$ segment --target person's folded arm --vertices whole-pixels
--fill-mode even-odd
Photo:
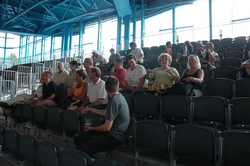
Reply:
[[[102,103],[104,100],[105,99],[98,98],[97,100],[88,105],[89,106],[96,106],[102,104]]]
[[[111,128],[113,123],[114,122],[110,120],[106,120],[104,124],[100,126],[95,127],[89,126],[84,126],[84,130],[87,131],[95,130],[96,131],[109,131]]]
[[[139,80],[139,83],[135,88],[132,93],[132,94],[136,91],[143,87],[145,81],[145,77],[141,77]]]

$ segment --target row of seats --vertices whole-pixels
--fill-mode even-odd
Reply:
[[[112,159],[118,161],[122,160],[126,162],[125,165],[130,165],[134,160],[139,165],[193,165],[191,166],[198,165],[248,165],[250,157],[249,155],[250,149],[250,134],[248,130],[229,130],[221,132],[214,128],[201,125],[183,124],[173,126],[170,124],[159,121],[149,120],[142,120],[136,122],[134,136],[130,135],[131,141],[134,141],[134,145],[127,149],[115,150],[111,152],[108,152]]]
[[[240,97],[229,100],[225,98],[216,96],[207,96],[192,98],[185,96],[172,95],[160,97],[153,95],[140,95],[132,96],[129,94],[123,94],[128,104],[131,117],[137,120],[151,119],[164,121],[173,124],[187,123],[208,125],[216,128],[220,130],[235,128],[249,128],[250,123],[248,122],[250,115],[247,110],[250,106],[250,97]],[[105,121],[104,117],[92,113],[80,114],[76,111],[67,110],[63,110],[59,108],[53,107],[48,108],[40,106],[33,106],[26,104],[17,105],[12,108],[12,113],[11,117],[15,119],[19,119],[24,123],[24,128],[31,128],[37,130],[43,129],[49,134],[59,130],[64,139],[71,138],[78,134],[85,123],[85,118],[89,118],[93,119],[92,127],[102,125]],[[25,125],[27,121],[32,123],[32,126]],[[41,124],[43,125],[41,129]]]
[[[92,127],[93,126],[98,126],[103,124],[105,120],[102,116],[90,113],[82,114],[81,114],[77,111],[67,110],[63,110],[59,108],[55,107],[34,106],[29,104],[18,104],[14,106],[13,106],[11,110],[12,110],[11,117],[12,118],[22,123],[24,128],[29,129],[31,128],[37,131],[46,130],[47,134],[53,134],[53,132],[58,132],[58,134],[62,136],[66,139],[68,137],[73,137],[80,132],[81,128],[81,126],[84,126],[85,122],[85,118],[89,118],[93,119]],[[26,122],[31,122],[31,126],[29,123]]]
[[[245,78],[239,79],[235,81],[231,79],[225,78],[213,78],[215,79],[210,79],[203,82],[202,87],[203,95],[206,96],[217,96],[224,97],[230,99],[240,97],[250,97],[250,88],[249,86],[250,80],[249,78]]]
[[[84,166],[93,165],[103,166],[108,165],[173,165],[179,164],[190,165],[248,165],[250,159],[249,155],[250,149],[250,134],[249,130],[227,130],[222,132],[214,128],[202,125],[186,124],[175,125],[175,126],[165,122],[152,120],[143,120],[139,121],[131,120],[127,141],[127,149],[118,149],[106,152],[106,154],[109,159],[94,159],[82,152],[71,148],[63,148],[50,141],[42,139],[38,140],[34,137],[30,135],[16,132],[18,131],[0,126],[0,140],[2,140],[2,151],[8,161],[13,161],[12,157],[29,165],[57,166],[78,165]]]
[[[3,153],[5,160],[5,164],[10,163],[17,165],[32,165],[37,166],[35,165],[48,166],[67,166],[71,165],[78,166],[96,166],[94,165],[103,166],[110,166],[112,165],[123,166],[123,164],[107,159],[103,160],[99,159],[95,159],[91,157],[87,154],[83,152],[73,148],[66,148],[58,146],[55,142],[43,139],[38,139],[33,136],[26,133],[20,133],[14,129],[6,128],[2,125],[0,127],[0,142],[2,147],[1,152]]]
[[[170,95],[168,96],[164,96],[159,100],[158,96],[150,95],[138,95],[133,98],[125,93],[124,95],[126,99],[129,104],[133,117],[138,120],[145,119],[155,119],[165,121],[172,124],[188,123],[195,124],[202,124],[214,127],[220,130],[223,130],[233,128],[243,128],[250,127],[247,125],[250,125],[249,120],[250,115],[247,111],[250,106],[250,97],[242,97],[236,98],[229,100],[225,98],[221,97],[213,96],[208,96],[198,97],[191,100],[188,96],[174,96]]]

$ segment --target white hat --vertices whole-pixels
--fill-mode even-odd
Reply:
[[[203,44],[201,40],[199,40],[195,43],[202,46],[203,46]]]
[[[98,54],[98,55],[100,54],[96,51],[94,51],[90,54]]]

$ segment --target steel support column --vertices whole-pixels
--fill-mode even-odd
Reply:
[[[117,16],[117,41],[116,48],[116,52],[119,53],[122,48],[121,43],[121,35],[122,23],[121,19],[122,21],[121,17]]]
[[[128,16],[123,17],[124,25],[124,50],[128,50],[129,48],[130,33],[130,15],[126,15]]]
[[[144,0],[141,0],[141,48],[144,47],[144,43],[145,31],[145,15],[144,4]]]
[[[212,16],[212,0],[209,0],[209,36],[211,41],[213,38],[213,32],[212,29],[213,31],[212,23],[212,19],[213,21]]]
[[[172,30],[173,40],[173,44],[174,44],[178,43],[176,41],[177,37],[176,39],[177,34],[176,27],[176,12],[175,11],[176,7],[175,0],[172,0]]]

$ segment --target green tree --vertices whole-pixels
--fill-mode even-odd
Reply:
[[[8,56],[6,57],[9,57],[9,65],[7,66],[12,66],[17,64],[17,57],[15,53],[12,53]]]

